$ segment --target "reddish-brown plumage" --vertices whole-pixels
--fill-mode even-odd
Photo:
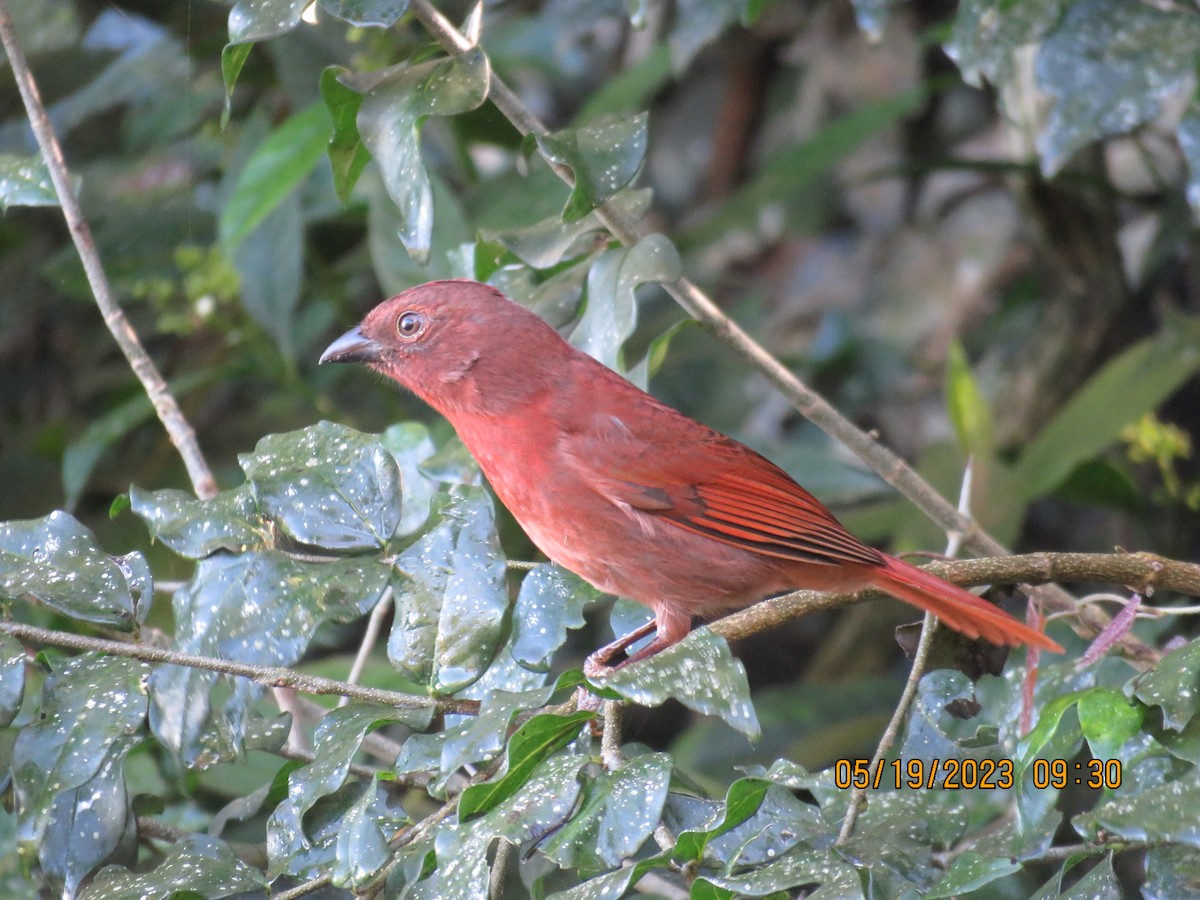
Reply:
[[[545,555],[602,589],[640,601],[655,611],[656,639],[635,655],[645,657],[686,636],[694,617],[733,611],[781,591],[802,588],[851,592],[870,585],[932,612],[953,629],[1000,644],[1028,644],[1059,651],[1058,644],[970,593],[859,542],[818,501],[763,456],[664,405],[568,343],[535,314],[486,285],[461,280],[427,283],[384,301],[326,351],[321,361],[362,361],[416,393],[449,420],[479,464],[498,496]]]

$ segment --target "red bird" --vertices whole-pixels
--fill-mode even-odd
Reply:
[[[569,343],[537,315],[486,285],[464,279],[421,284],[383,302],[324,352],[320,362],[363,362],[416,394],[450,421],[500,498],[534,542],[550,558],[602,590],[636,600],[654,610],[655,621],[593,654],[585,670],[596,675],[632,643],[655,630],[655,638],[626,661],[641,660],[684,638],[695,618],[730,612],[777,593],[804,588],[848,593],[872,586],[932,613],[952,629],[1002,645],[1026,644],[1062,652],[1058,644],[967,591],[860,542],[817,500],[765,457],[661,403]]]

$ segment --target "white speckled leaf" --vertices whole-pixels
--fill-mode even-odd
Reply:
[[[19,599],[27,595],[78,618],[97,623],[128,626],[144,617],[152,595],[152,579],[148,564],[139,552],[120,557],[109,556],[101,550],[92,533],[67,513],[56,511],[40,519],[0,523],[0,596]]]
[[[7,727],[19,712],[24,696],[26,663],[28,659],[24,647],[14,638],[6,634],[0,634],[0,727]]]
[[[644,160],[648,143],[648,113],[642,112],[630,118],[613,115],[605,115],[583,127],[536,136],[537,143],[544,156],[551,161],[570,168],[574,176],[574,185],[562,214],[562,221],[569,223],[579,220],[624,188],[637,176]]]
[[[598,684],[616,691],[628,700],[644,706],[656,706],[671,698],[677,699],[687,707],[701,713],[720,717],[729,725],[756,740],[761,730],[751,701],[744,666],[731,653],[727,643],[705,626],[693,631],[688,637],[643,661],[618,669]]]
[[[311,0],[240,0],[229,13],[228,27],[230,44],[264,40],[287,32],[299,24],[302,12]]]
[[[193,559],[200,559],[220,550],[240,551],[264,542],[263,523],[249,485],[243,485],[235,489],[222,492],[208,500],[199,500],[193,495],[182,490],[168,489],[151,492],[132,486],[129,493],[132,511],[144,521],[152,536],[180,555]]]
[[[258,507],[299,542],[340,550],[384,547],[393,535],[401,519],[401,491],[399,471],[394,459],[377,438],[337,424],[324,421],[297,431],[268,436],[260,440],[252,454],[241,454],[238,459],[251,485]]]
[[[1138,793],[1111,798],[1072,820],[1076,830],[1088,840],[1099,841],[1102,831],[1117,838],[1149,843],[1178,843],[1200,848],[1200,818],[1196,815],[1200,806],[1200,771],[1193,769],[1176,780],[1156,785]]]
[[[1132,683],[1132,694],[1148,706],[1157,706],[1162,709],[1163,723],[1167,728],[1180,731],[1191,721],[1200,703],[1200,639],[1195,639],[1187,644],[1174,650],[1159,660],[1155,667],[1134,679]]]
[[[435,455],[436,449],[428,430],[423,424],[415,422],[403,422],[390,426],[380,437],[380,442],[393,456],[400,470],[402,490],[402,515],[396,531],[397,535],[404,536],[417,532],[428,518],[430,506],[439,489],[437,483],[422,471],[421,464]]]
[[[257,870],[238,859],[224,843],[207,835],[189,834],[171,846],[165,858],[152,871],[135,873],[119,867],[110,867],[102,870],[81,896],[79,900],[141,900],[172,897],[178,892],[191,892],[212,900],[266,889],[267,882]]]
[[[578,628],[584,625],[583,609],[586,604],[598,598],[600,593],[577,576],[553,564],[541,564],[532,569],[524,578],[515,604],[513,616],[513,655],[524,666],[538,670],[548,670],[552,656],[565,640],[568,629]]]

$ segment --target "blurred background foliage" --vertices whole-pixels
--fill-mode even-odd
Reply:
[[[230,7],[216,2],[22,0],[12,10],[119,298],[190,418],[224,489],[243,483],[238,457],[265,436],[328,419],[373,433],[410,419],[426,422],[439,448],[450,431],[415,400],[358,371],[315,365],[322,348],[384,296],[438,276],[485,276],[563,327],[574,322],[572,336],[685,412],[764,451],[826,502],[859,536],[896,551],[942,549],[946,537],[860,463],[809,424],[727,348],[694,326],[654,283],[683,270],[786,364],[953,498],[969,453],[976,461],[972,513],[1015,550],[1143,549],[1194,560],[1200,543],[1197,372],[1200,362],[1200,284],[1194,222],[1200,203],[1200,108],[1192,95],[1200,19],[1190,6],[1105,0],[990,2],[770,2],[567,0],[486,3],[482,39],[489,63],[555,133],[541,153],[599,173],[573,194],[490,103],[480,104],[467,62],[397,113],[383,71],[399,62],[443,59],[401,2],[321,2],[274,32],[256,17],[271,4],[238,6],[248,43],[230,44]],[[188,487],[182,465],[97,313],[61,216],[29,167],[36,152],[12,79],[0,79],[0,361],[0,522],[68,509],[113,553],[143,550],[159,578],[186,577],[192,565],[151,540],[138,517],[108,511],[129,488]],[[676,706],[633,717],[627,736],[674,752],[676,764],[715,789],[733,779],[733,764],[787,757],[813,768],[871,750],[900,690],[906,667],[891,630],[913,615],[897,604],[874,604],[805,620],[739,647],[768,737],[755,747]],[[674,242],[618,257],[586,213],[610,194]],[[323,637],[321,665],[343,673],[359,632],[343,625]],[[420,121],[419,144],[382,151],[369,128],[386,129],[396,114],[402,131]],[[512,559],[537,558],[514,524],[501,518],[502,541]],[[580,655],[605,638],[602,622],[572,640]],[[429,199],[396,195],[427,170]],[[453,22],[468,18],[467,3],[438,5]],[[588,321],[611,307],[616,322]],[[1169,633],[1190,636],[1186,619]]]

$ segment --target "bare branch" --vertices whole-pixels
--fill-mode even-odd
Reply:
[[[73,189],[63,153],[41,99],[39,91],[16,34],[5,0],[0,0],[0,38],[11,66],[42,156],[46,164],[78,254],[104,321],[143,387],[168,435],[182,457],[197,496],[206,500],[218,492],[216,481],[198,445],[194,431],[182,412],[163,377],[143,347],[137,334],[113,296],[89,226]]]

